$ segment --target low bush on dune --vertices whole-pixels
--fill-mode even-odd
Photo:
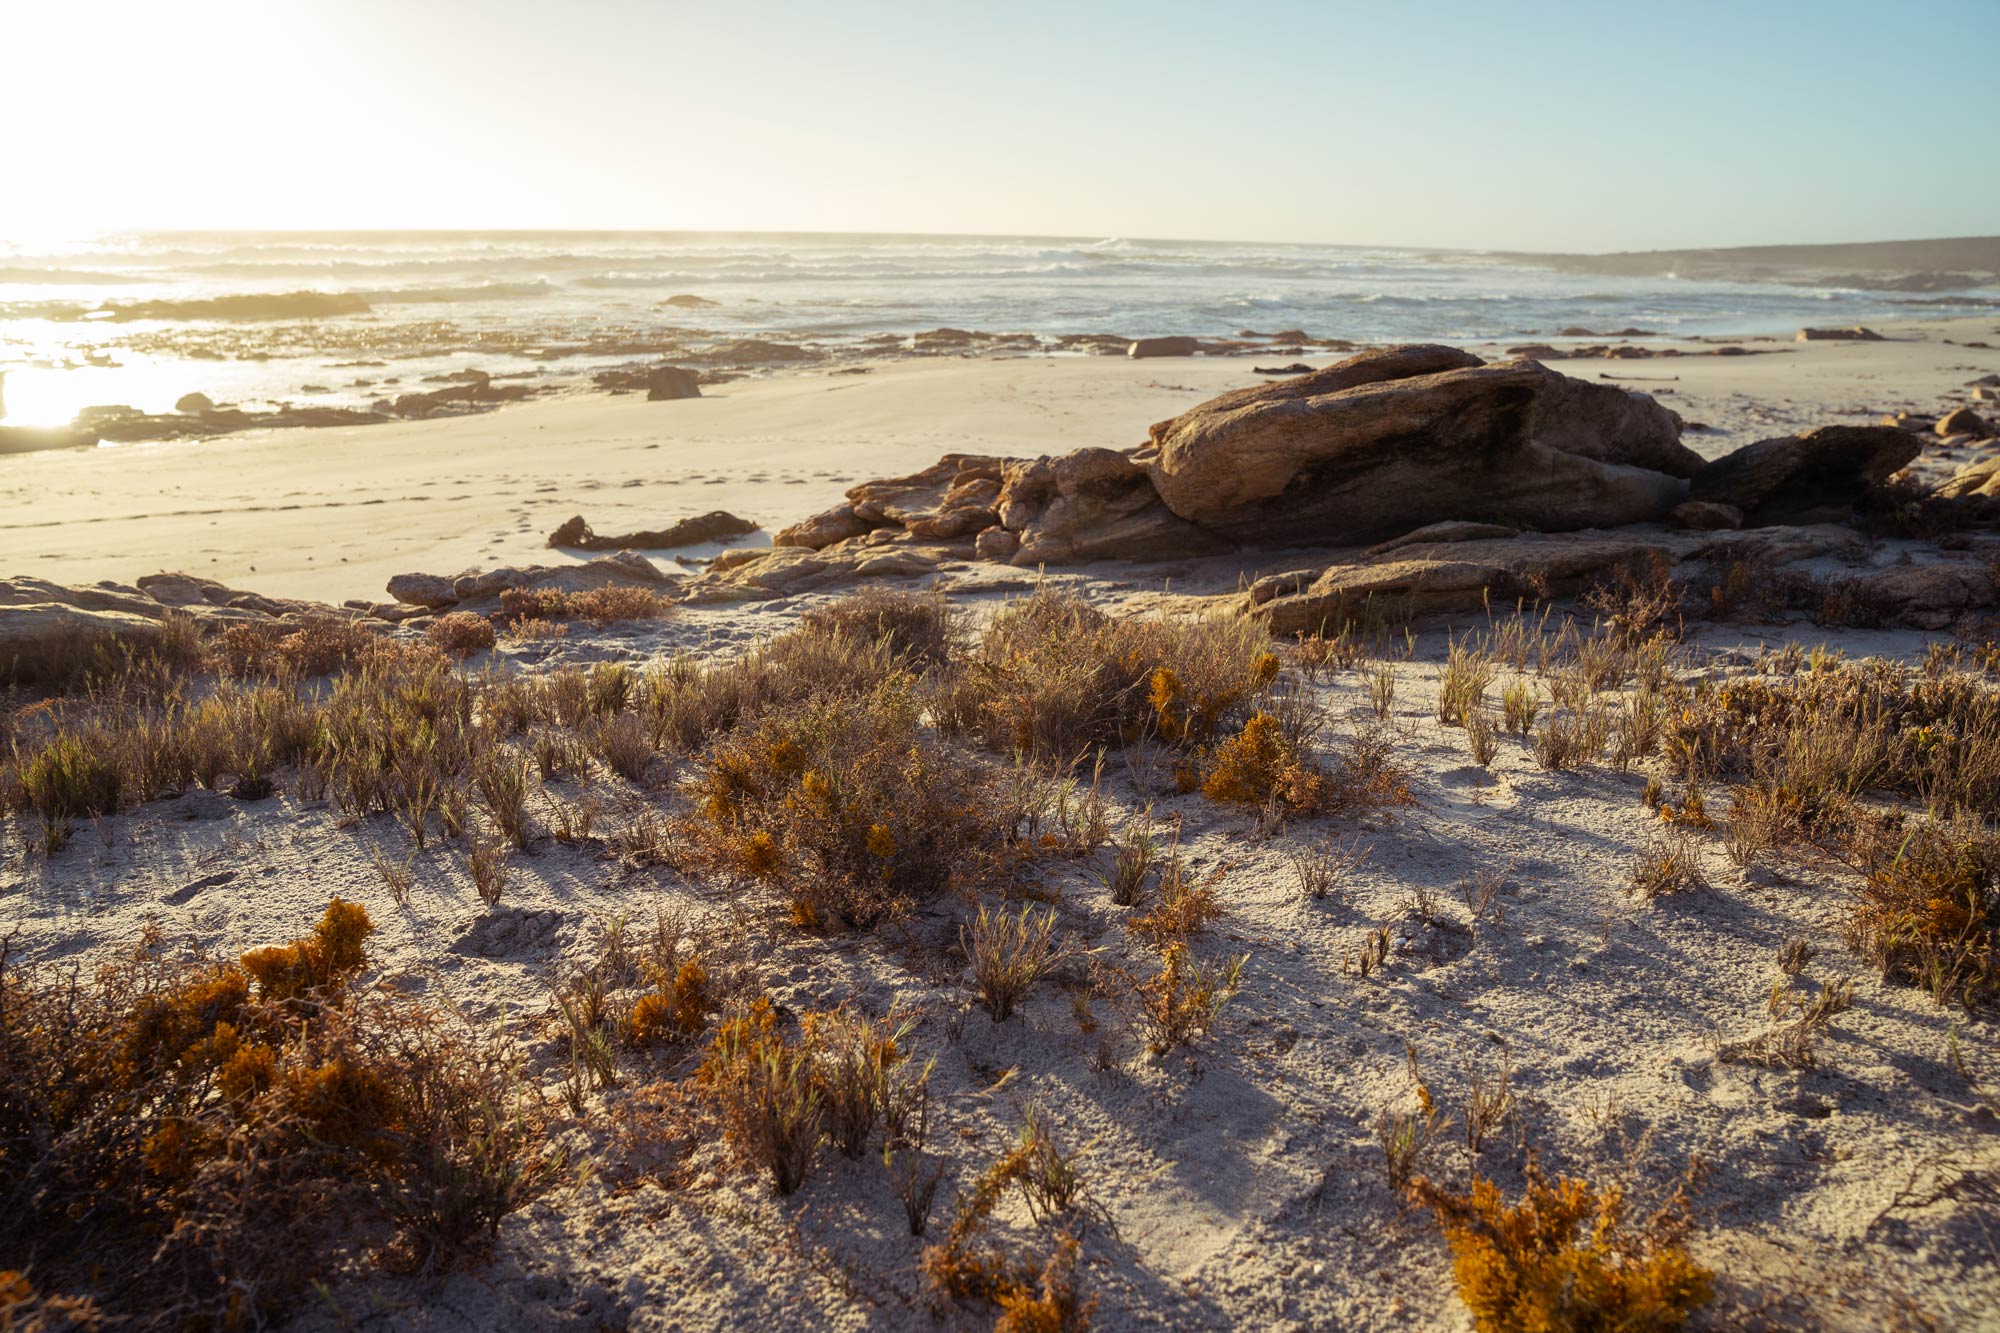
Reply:
[[[1253,696],[1276,676],[1279,664],[1261,627],[1244,617],[1159,620],[1111,617],[1078,596],[1046,588],[1006,606],[989,624],[945,712],[952,726],[979,734],[993,749],[1068,762],[1085,749],[1153,736],[1175,746],[1204,745],[1244,712]]]
[[[430,645],[454,659],[462,659],[494,647],[498,640],[493,625],[487,618],[472,612],[452,612],[434,619],[426,628],[426,640]]]
[[[171,958],[155,936],[87,981],[0,964],[0,1206],[0,1267],[32,1271],[43,1290],[91,1298],[128,1327],[254,1327],[281,1317],[309,1287],[375,1255],[398,1269],[436,1269],[479,1247],[546,1174],[535,1158],[537,1115],[503,1052],[472,1038],[434,1009],[355,987],[373,925],[361,907],[335,899],[310,936],[227,960]]]
[[[948,664],[956,636],[949,602],[941,591],[917,592],[870,587],[805,612],[800,619],[806,630],[856,638],[864,643],[882,641],[898,664],[914,673]]]
[[[766,715],[758,726],[715,745],[693,785],[698,836],[716,863],[782,891],[796,923],[810,927],[869,926],[933,896],[958,877],[973,874],[1001,831],[981,791],[991,780],[978,764],[950,754],[921,726],[921,706],[907,679],[892,678],[867,695],[831,698]]]
[[[581,618],[599,627],[625,621],[658,619],[669,613],[673,603],[652,589],[629,585],[610,585],[599,588],[577,591],[549,588],[507,589],[500,594],[501,614],[508,621],[562,621]]]
[[[1574,1333],[1660,1333],[1681,1328],[1712,1297],[1712,1274],[1693,1262],[1684,1247],[1678,1195],[1652,1217],[1635,1222],[1627,1218],[1625,1196],[1617,1186],[1599,1187],[1580,1179],[1546,1177],[1530,1163],[1524,1196],[1510,1206],[1492,1181],[1477,1177],[1463,1194],[1421,1178],[1412,1183],[1410,1194],[1438,1217],[1453,1255],[1453,1275],[1480,1333],[1517,1333],[1521,1330],[1562,1330]]]

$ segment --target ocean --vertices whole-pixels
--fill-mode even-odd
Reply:
[[[246,407],[361,406],[468,368],[545,384],[585,380],[592,372],[749,337],[809,346],[830,357],[894,351],[893,339],[943,327],[999,333],[1229,336],[1290,330],[1356,341],[1554,340],[1564,328],[1649,330],[1661,336],[1785,334],[1804,324],[1849,324],[1936,311],[1923,296],[1754,282],[1594,276],[1543,269],[1483,253],[1344,246],[1186,242],[1107,238],[648,233],[178,233],[111,235],[75,242],[0,242],[0,358],[8,425],[56,425],[95,405],[165,413],[187,392]]]

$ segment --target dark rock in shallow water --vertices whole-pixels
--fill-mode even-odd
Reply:
[[[195,414],[213,411],[216,405],[206,394],[193,392],[183,395],[174,403],[175,412]]]
[[[1293,363],[1283,367],[1253,367],[1253,373],[1262,375],[1279,376],[1287,376],[1313,373],[1313,367],[1305,363]]]
[[[576,516],[562,524],[548,539],[549,547],[601,551],[669,548],[726,540],[758,531],[760,524],[719,510],[701,516],[683,519],[663,530],[638,532],[617,536],[598,536],[581,515]]]

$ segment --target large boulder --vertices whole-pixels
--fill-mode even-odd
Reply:
[[[1458,349],[1421,345],[1369,351],[1311,376],[1227,394],[1151,428],[1152,443],[1136,455],[1168,509],[1206,531],[1241,542],[1263,545],[1346,545],[1378,540],[1436,521],[1458,518],[1558,531],[1662,520],[1682,501],[1703,460],[1679,442],[1680,419],[1645,395],[1564,376],[1529,361],[1486,365]]]
[[[1018,566],[1075,562],[1106,558],[1137,559],[1173,558],[1226,551],[1231,543],[1172,513],[1162,502],[1146,471],[1126,453],[1102,448],[1085,448],[1062,456],[1012,464],[1008,468],[997,511],[1001,526],[1020,537],[1009,559]],[[998,549],[997,538],[988,549]]]
[[[1890,426],[1827,426],[1798,435],[1759,441],[1705,465],[1693,478],[1688,499],[1732,506],[1743,513],[1748,526],[1840,520],[1865,494],[1918,456],[1920,445],[1910,432]]]

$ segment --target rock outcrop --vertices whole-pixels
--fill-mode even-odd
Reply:
[[[1151,443],[1131,451],[1089,447],[1059,457],[1023,460],[952,454],[920,473],[853,487],[842,505],[777,533],[776,546],[826,550],[889,528],[922,542],[972,541],[980,556],[1026,566],[1110,558],[1160,559],[1209,554],[1241,546],[1354,546],[1448,521],[1565,531],[1668,518],[1703,460],[1679,443],[1680,419],[1646,396],[1557,374],[1532,361],[1488,365],[1459,348],[1419,345],[1367,351],[1320,371],[1227,393],[1151,429]]]
[[[1152,445],[1136,454],[1169,510],[1200,527],[1235,541],[1265,545],[1339,545],[1378,540],[1436,520],[1463,519],[1558,530],[1661,520],[1686,496],[1686,480],[1701,468],[1701,458],[1679,443],[1680,419],[1647,396],[1560,375],[1530,361],[1488,365],[1453,347],[1411,346],[1362,353],[1314,375],[1227,394],[1151,428]]]
[[[1705,465],[1693,478],[1688,499],[1731,506],[1741,512],[1748,526],[1840,520],[1873,488],[1917,457],[1921,446],[1910,432],[1891,426],[1826,426],[1799,435],[1759,441]]]
[[[1324,568],[1273,576],[1257,581],[1244,595],[1242,608],[1266,623],[1279,636],[1338,631],[1345,623],[1375,616],[1391,619],[1474,610],[1523,598],[1569,596],[1606,577],[1619,566],[1636,569],[1657,556],[1671,557],[1672,543],[1611,533],[1578,533],[1400,545],[1380,555]]]

